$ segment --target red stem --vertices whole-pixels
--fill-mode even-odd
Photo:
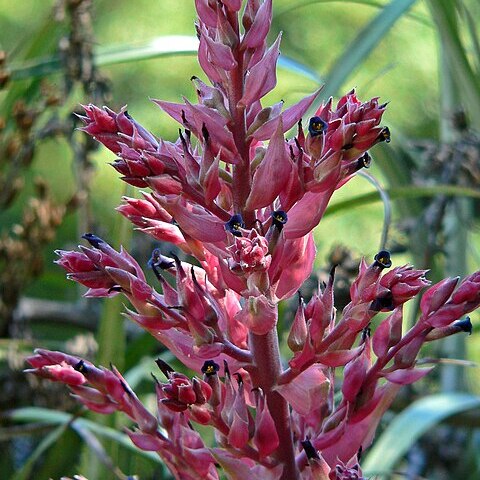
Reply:
[[[239,163],[233,166],[233,199],[235,212],[241,214],[248,229],[254,227],[255,217],[254,212],[249,212],[245,211],[245,207],[246,201],[250,193],[251,185],[249,143],[246,139],[246,114],[244,106],[239,106],[239,102],[244,93],[244,52],[236,50],[235,55],[237,63],[237,67],[231,71],[230,78],[229,105],[230,112],[232,119],[232,126],[231,130],[237,150],[239,154]]]
[[[261,387],[267,399],[268,407],[274,421],[278,436],[280,441],[279,446],[274,453],[276,460],[284,466],[283,472],[281,480],[295,480],[299,478],[299,474],[296,466],[292,431],[290,423],[290,418],[287,401],[277,392],[273,390],[282,371],[277,333],[275,328],[265,335],[249,334],[249,344],[254,360],[254,368],[249,371],[252,381],[253,387]]]

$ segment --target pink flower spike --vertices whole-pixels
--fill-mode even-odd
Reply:
[[[245,93],[239,102],[239,106],[243,106],[247,107],[251,105],[256,101],[260,99],[269,92],[276,86],[276,65],[279,54],[279,48],[281,37],[280,33],[275,42],[265,54],[263,58],[255,65],[250,70],[246,78],[245,89]]]

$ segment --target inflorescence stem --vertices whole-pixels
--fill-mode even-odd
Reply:
[[[253,385],[261,388],[266,396],[268,406],[275,424],[278,436],[280,440],[279,446],[274,454],[277,460],[284,465],[283,474],[280,480],[295,480],[299,478],[295,460],[292,431],[290,423],[290,417],[287,403],[283,397],[277,392],[273,390],[277,383],[277,380],[282,371],[279,348],[278,338],[276,329],[273,329],[265,335],[257,335],[253,333],[249,333],[249,343],[254,360],[254,368],[249,372],[251,376]]]

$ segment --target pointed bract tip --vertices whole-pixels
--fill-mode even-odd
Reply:
[[[101,238],[97,236],[92,233],[84,233],[86,234],[82,235],[82,238],[88,241],[93,247],[98,248],[101,243],[106,243]]]
[[[167,379],[170,378],[170,374],[175,372],[173,371],[176,371],[167,363],[160,358],[157,358],[155,361],[158,367],[162,372]]]
[[[231,377],[228,365],[228,363],[225,359],[223,362],[224,364],[224,368],[225,376],[229,378]]]

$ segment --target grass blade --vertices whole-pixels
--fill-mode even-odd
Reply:
[[[72,421],[79,423],[82,427],[103,438],[111,440],[131,451],[146,458],[158,464],[163,464],[162,460],[155,453],[139,450],[130,440],[127,435],[112,428],[101,425],[84,418],[77,418],[73,415],[63,412],[36,407],[26,407],[10,411],[3,414],[4,417],[8,417],[12,421],[21,423],[30,422],[42,422],[53,425],[65,425]]]
[[[335,95],[352,73],[372,52],[379,42],[402,15],[406,13],[416,0],[393,0],[381,10],[379,14],[362,29],[336,62],[330,71],[327,77],[325,86],[321,94],[322,98],[327,98],[330,96]]]
[[[451,71],[455,72],[455,79],[458,86],[463,95],[463,104],[477,125],[480,125],[480,82],[478,77],[473,70],[468,60],[466,52],[461,40],[457,25],[456,10],[455,11],[456,2],[451,0],[429,0],[428,4],[439,33],[441,37],[442,45]]]
[[[96,55],[96,66],[104,66],[182,55],[197,55],[198,41],[195,36],[177,35],[157,37],[145,43],[111,46],[98,49]],[[11,80],[18,80],[38,78],[60,72],[63,68],[57,55],[43,58],[35,58],[26,62],[11,66]],[[323,82],[318,74],[307,66],[295,60],[281,55],[279,61],[279,66],[310,79],[317,83]]]
[[[365,458],[363,464],[364,474],[368,477],[372,475],[388,475],[402,457],[423,434],[446,418],[461,412],[480,407],[480,397],[468,394],[456,393],[446,393],[429,396],[416,401],[400,414],[398,414],[376,442]]]
[[[408,198],[409,199],[425,197],[433,197],[439,195],[466,197],[480,199],[480,191],[474,188],[462,187],[451,185],[434,185],[436,186],[422,187],[410,186],[383,189],[391,200]],[[348,210],[382,200],[378,191],[373,191],[368,193],[355,196],[346,200],[334,203],[326,209],[325,216],[331,215],[341,211]]]
[[[22,468],[15,472],[11,480],[27,480],[29,479],[37,461],[43,456],[48,449],[58,441],[69,426],[69,421],[59,424],[57,428],[50,432],[43,439],[35,449],[22,467]]]
[[[379,9],[386,7],[384,2],[373,0],[310,0],[291,4],[289,3],[286,7],[278,9],[274,14],[274,19],[281,16],[291,13],[296,10],[313,5],[316,5],[326,3],[340,3],[344,4],[347,3],[373,7]],[[407,12],[406,16],[426,26],[432,27],[432,22],[428,17],[415,13]]]

